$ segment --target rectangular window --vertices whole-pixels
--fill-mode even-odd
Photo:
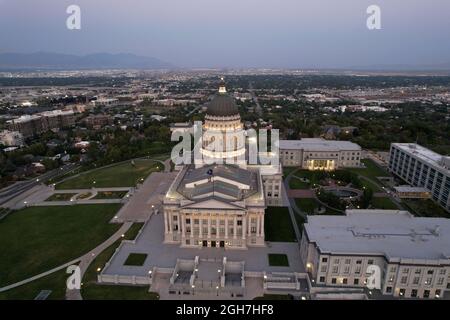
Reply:
[[[417,297],[417,290],[415,289],[414,288],[411,292],[411,297],[414,297],[412,298]]]
[[[323,276],[319,278],[319,282],[324,283],[325,281],[325,276],[324,278]]]
[[[336,284],[336,278],[332,278],[332,284]]]
[[[359,285],[359,279],[354,279],[354,285]]]
[[[322,257],[322,262],[324,263],[328,262],[328,258],[324,257],[323,259]]]

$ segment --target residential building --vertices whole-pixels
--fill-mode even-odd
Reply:
[[[12,131],[18,131],[26,138],[43,133],[50,130],[58,130],[61,128],[75,126],[75,113],[71,110],[54,110],[52,111],[48,111],[31,115],[24,115],[20,117],[7,121],[8,128]]]
[[[0,132],[0,141],[3,145],[8,146],[20,146],[24,145],[24,141],[23,136],[20,132],[16,131],[15,131],[4,130]]]

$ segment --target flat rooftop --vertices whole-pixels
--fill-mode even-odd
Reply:
[[[442,166],[442,161],[443,157],[446,157],[435,152],[420,145],[413,143],[393,143],[392,145],[397,148],[407,153],[411,154],[425,162],[429,163],[447,170],[449,170]]]
[[[372,255],[384,255],[388,261],[428,264],[450,264],[450,219],[414,217],[407,211],[387,210],[346,210],[347,216],[310,216],[304,227],[310,241],[315,242],[321,252],[335,254]]]
[[[420,187],[414,187],[406,185],[402,185],[404,186],[398,186],[394,187],[395,191],[400,192],[430,192],[428,189]]]
[[[360,151],[361,147],[357,144],[353,143],[349,141],[327,140],[320,138],[304,138],[300,140],[280,140],[279,147],[280,149],[299,150],[301,149],[305,151],[333,151],[331,152],[340,151]]]

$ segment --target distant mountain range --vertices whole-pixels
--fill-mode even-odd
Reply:
[[[0,53],[0,69],[38,69],[61,70],[96,69],[171,69],[175,66],[156,58],[141,56],[130,54],[119,54],[99,53],[86,55],[82,56],[44,52],[38,52],[34,53]]]
[[[408,64],[384,64],[364,66],[352,66],[348,68],[352,70],[383,71],[450,71],[450,62],[447,63],[431,64],[414,65]]]

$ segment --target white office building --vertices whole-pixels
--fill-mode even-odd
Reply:
[[[304,138],[300,140],[280,140],[280,159],[283,166],[300,166],[305,169],[312,170],[323,170],[330,171],[344,167],[361,167],[361,161],[362,150],[360,146],[349,141],[337,141],[327,140],[320,138]]]
[[[389,168],[392,173],[406,182],[411,186],[425,188],[431,192],[431,199],[448,211],[450,210],[450,200],[449,196],[450,190],[450,157],[441,155],[417,144],[401,143],[393,143],[391,146]]]
[[[408,211],[384,210],[347,210],[345,216],[310,216],[304,227],[301,248],[301,257],[312,280],[318,285],[345,288],[364,288],[371,279],[368,267],[372,265],[379,267],[380,292],[384,295],[391,295],[395,297],[414,298],[441,298],[450,288],[450,220],[442,218],[431,218],[413,217]]]

